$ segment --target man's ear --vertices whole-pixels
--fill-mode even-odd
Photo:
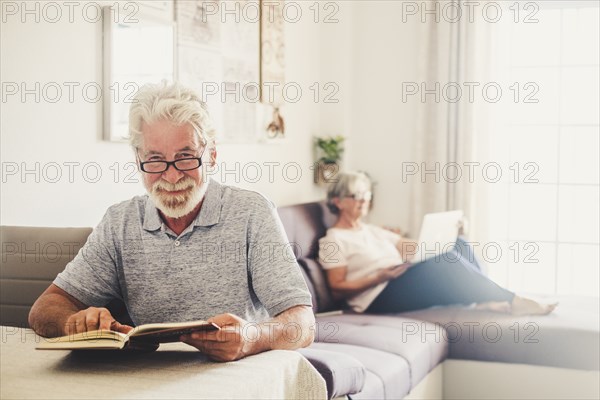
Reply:
[[[211,146],[209,149],[209,164],[212,168],[213,167],[216,165],[217,153],[216,146]]]
[[[142,172],[141,167],[141,158],[140,160],[139,155],[137,151],[138,150],[134,150],[135,163],[136,165],[137,171],[141,173]]]

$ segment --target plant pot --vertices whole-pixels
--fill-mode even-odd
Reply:
[[[325,186],[337,180],[338,173],[340,168],[338,163],[332,162],[319,161],[314,164],[314,182],[321,186]]]

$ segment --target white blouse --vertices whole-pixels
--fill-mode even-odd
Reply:
[[[402,264],[403,260],[396,247],[401,237],[395,233],[373,225],[361,223],[358,229],[348,229],[332,228],[328,229],[326,236],[319,240],[319,260],[323,268],[327,270],[346,266],[347,270],[346,280],[353,280],[361,279],[374,273],[380,269]],[[347,302],[352,309],[357,312],[363,312],[382,291],[388,283],[384,282],[348,299]]]

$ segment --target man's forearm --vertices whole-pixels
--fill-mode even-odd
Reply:
[[[286,310],[269,321],[259,324],[260,330],[260,338],[257,342],[260,351],[275,350],[275,349],[288,350],[294,350],[300,348],[309,346],[314,340],[315,328],[315,321],[311,306],[297,306]]]
[[[79,311],[78,307],[67,299],[58,294],[51,293],[40,296],[31,308],[28,319],[30,327],[38,334],[45,337],[54,337],[61,336],[66,334],[65,324],[70,316]]]

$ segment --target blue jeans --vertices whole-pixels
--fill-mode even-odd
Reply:
[[[386,313],[412,311],[435,306],[459,304],[463,305],[493,301],[506,301],[511,302],[514,297],[514,293],[497,285],[483,274],[473,251],[465,240],[459,237],[454,248],[438,257],[431,258],[413,265],[403,274],[397,278],[388,282],[386,287],[365,311],[369,313]]]

